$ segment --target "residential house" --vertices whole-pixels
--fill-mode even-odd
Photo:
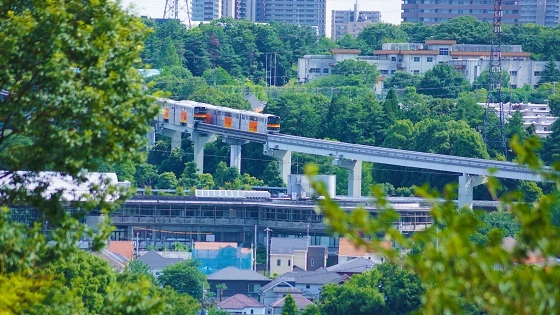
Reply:
[[[99,252],[92,252],[92,255],[99,257],[108,262],[115,271],[119,272],[123,272],[126,268],[128,264],[130,261],[128,258],[121,255],[117,253],[112,252],[107,249],[104,249]]]
[[[207,279],[210,285],[210,291],[216,293],[217,298],[221,296],[216,287],[218,284],[225,284],[227,288],[221,292],[222,297],[225,298],[239,294],[243,294],[252,297],[257,298],[259,297],[258,290],[272,280],[253,270],[245,270],[230,266],[208,275]]]
[[[381,253],[370,252],[366,251],[365,247],[361,246],[357,246],[349,240],[345,238],[340,238],[339,243],[338,260],[339,264],[356,258],[361,257],[370,260],[374,263],[381,263],[385,262],[385,258]],[[382,245],[386,248],[391,248],[391,242],[383,242]]]
[[[307,246],[307,253],[306,266],[305,270],[310,271],[318,270],[318,269],[326,267],[328,255],[328,249],[324,246]]]
[[[304,309],[311,304],[313,304],[313,302],[303,296],[299,294],[291,294],[292,297],[297,307],[300,312]],[[269,314],[282,314],[282,310],[285,303],[285,297],[282,298],[272,303],[269,308],[270,311]]]
[[[142,262],[149,266],[154,276],[158,277],[162,270],[171,265],[181,262],[186,261],[180,258],[166,258],[160,255],[154,251],[149,251],[136,259]]]
[[[323,268],[313,271],[306,271],[298,268],[294,268],[294,272],[285,273],[269,283],[259,290],[261,304],[262,303],[267,306],[288,294],[300,294],[311,300],[317,300],[320,296],[321,288],[326,284],[332,283],[339,284],[345,282],[348,278],[347,276],[338,274],[337,272],[327,270]]]
[[[237,294],[222,301],[217,304],[217,308],[221,310],[229,312],[231,314],[266,314],[266,310],[265,306],[256,300],[252,298],[242,294]]]
[[[270,274],[282,274],[293,271],[294,264],[303,269],[305,269],[307,265],[307,251],[308,243],[307,239],[282,238],[276,237],[272,237],[270,241],[270,252],[269,250],[270,258]]]
[[[131,241],[109,241],[108,248],[110,252],[119,254],[124,257],[131,261],[134,257],[134,243]]]
[[[360,274],[369,270],[375,267],[376,263],[372,260],[361,257],[358,257],[353,259],[345,261],[336,265],[331,266],[327,268],[328,271],[335,272],[341,275],[351,276],[355,274]]]

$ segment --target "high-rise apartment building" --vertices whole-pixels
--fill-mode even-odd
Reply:
[[[482,21],[493,22],[494,0],[403,0],[401,17],[404,22],[422,22],[425,24],[436,24],[447,21],[452,18],[467,15],[473,16]],[[519,1],[505,0],[502,3],[502,23],[507,24],[511,24],[520,23],[522,6]]]
[[[494,0],[403,0],[401,17],[404,22],[422,22],[425,24],[436,24],[447,21],[452,18],[464,15],[471,15],[482,21],[492,22],[493,18]],[[559,21],[560,0],[502,0],[502,23],[507,24],[517,24],[532,23],[540,25],[553,27],[558,25]]]
[[[330,36],[331,24],[329,5],[330,0],[257,0],[257,8],[256,21],[261,22],[269,22],[273,21],[314,27],[317,31],[318,35],[323,36]]]
[[[331,39],[336,40],[342,37],[347,33],[355,37],[365,27],[373,23],[377,23],[381,21],[381,12],[377,11],[360,11],[358,1],[354,5],[354,10],[333,10],[331,17]]]
[[[192,0],[191,19],[194,21],[210,21],[221,18],[223,15],[222,7],[223,9],[223,2],[226,2],[228,0]]]
[[[559,22],[560,0],[520,0],[521,8],[522,6],[521,13],[520,23],[532,23],[545,26],[553,27],[557,26]]]
[[[312,27],[316,29],[318,35],[323,36],[331,36],[331,22],[329,6],[329,0],[192,0],[192,21],[209,21],[223,17],[231,17],[237,19],[244,19],[259,22],[282,22]],[[362,19],[366,20],[375,16],[367,12],[363,12]]]

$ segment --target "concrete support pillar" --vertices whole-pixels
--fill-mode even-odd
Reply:
[[[341,159],[334,159],[332,164],[343,168],[348,169],[348,197],[361,197],[362,173],[362,161],[355,160]]]
[[[203,173],[204,157],[204,147],[206,143],[212,142],[216,140],[216,136],[214,135],[202,133],[195,131],[191,133],[190,139],[194,144],[194,160],[198,168],[197,173],[202,174]]]
[[[148,142],[147,144],[149,149],[151,147],[154,145],[155,145],[156,133],[155,128],[152,127],[148,132],[147,134]]]
[[[230,145],[230,167],[236,167],[241,173],[241,146],[248,143],[248,141],[233,139],[227,138],[223,138],[223,142]]]
[[[463,176],[459,176],[458,191],[458,207],[460,208],[464,206],[468,206],[468,207],[472,208],[473,200],[473,187],[483,184],[487,182],[487,178],[483,176],[474,175],[466,174],[461,175]]]
[[[163,135],[168,137],[171,138],[171,150],[181,146],[182,136],[182,132],[180,131],[167,129],[163,129],[162,132]]]
[[[292,153],[291,151],[266,148],[265,145],[264,154],[270,156],[271,156],[278,160],[279,164],[280,175],[287,186],[289,180],[289,176],[291,173],[291,167],[292,163],[291,161],[292,157]]]

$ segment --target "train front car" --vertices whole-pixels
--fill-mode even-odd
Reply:
[[[280,131],[280,117],[278,116],[267,114],[266,115],[267,124],[266,127],[266,132],[271,133],[279,133]]]

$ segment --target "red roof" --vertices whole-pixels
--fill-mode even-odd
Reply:
[[[119,254],[128,259],[131,260],[133,259],[134,249],[134,245],[132,241],[111,241],[110,240],[108,249],[110,252]]]
[[[220,309],[243,309],[247,307],[264,307],[264,305],[254,299],[243,294],[237,294],[232,296],[217,304]]]

